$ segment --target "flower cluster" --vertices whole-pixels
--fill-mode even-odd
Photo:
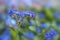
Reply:
[[[51,20],[49,19],[50,17],[48,18],[48,16],[45,13],[36,13],[32,11],[22,11],[22,12],[16,11],[16,10],[14,10],[12,11],[12,14],[10,13],[12,15],[15,16],[13,14],[16,14],[17,15],[18,14],[19,18],[17,17],[17,19],[19,19],[18,21],[19,21],[19,24],[16,26],[22,29],[20,31],[22,31],[22,33],[23,35],[21,35],[30,40],[32,40],[37,36],[38,37],[40,35],[41,38],[41,35],[43,36],[43,35],[46,35],[43,38],[45,38],[46,40],[54,40],[54,36],[56,36],[59,33],[55,31],[54,29],[57,29],[58,27],[56,27],[60,25],[59,23],[56,24],[57,21],[54,23],[54,20],[53,21],[51,21],[52,19]],[[55,13],[53,15],[55,17],[56,20],[58,18],[59,19],[59,16],[56,16],[56,15],[59,15]],[[12,23],[14,25],[15,24],[16,25],[16,22],[14,22],[13,19],[12,22],[10,24]],[[55,25],[53,26],[53,24]],[[52,27],[53,29],[51,29]],[[19,25],[21,25],[19,26]],[[49,31],[47,32],[47,31]],[[15,19],[16,20],[16,19]],[[43,39],[44,40],[44,39]]]
[[[40,40],[41,39],[41,40],[54,40],[54,39],[56,35],[60,35],[58,34],[60,32],[56,30],[59,30],[60,22],[59,22],[59,16],[56,16],[56,15],[60,15],[55,13],[53,14],[54,18],[52,20],[51,17],[49,17],[46,13],[43,13],[41,12],[40,13],[38,12],[38,13],[35,13],[34,11],[22,11],[21,12],[17,10],[9,10],[9,12],[8,15],[3,15],[3,17],[2,17],[2,15],[0,15],[0,18],[3,18],[4,21],[5,21],[5,24],[8,26],[8,28],[15,29],[15,32],[17,30],[16,34],[17,33],[17,35],[19,35],[19,36],[21,40],[35,40],[36,37],[36,40]],[[12,33],[15,36],[14,30],[12,30]],[[54,29],[56,29],[55,31]],[[57,18],[58,18],[58,21]],[[17,33],[17,32],[19,32]],[[56,20],[55,19],[56,19]],[[19,34],[18,34],[19,33]]]
[[[58,34],[55,30],[51,29],[50,31],[45,34],[45,36],[46,40],[53,40],[53,37],[57,35]]]

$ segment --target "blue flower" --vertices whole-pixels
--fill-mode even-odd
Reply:
[[[14,14],[19,15],[21,13],[17,10],[9,10],[9,12],[8,12],[10,16]]]
[[[45,38],[51,38],[51,36],[48,31],[45,35]]]
[[[54,36],[58,33],[56,31],[52,29],[51,31],[50,29],[50,35],[53,36]]]
[[[2,40],[8,40],[9,39],[10,40],[11,37],[10,30],[5,30],[3,35],[1,37]]]
[[[24,16],[26,15],[22,12],[18,15],[22,18],[26,17]]]
[[[35,13],[31,11],[26,11],[24,12],[26,16],[30,16],[31,18],[35,16]]]
[[[55,19],[60,20],[60,13],[56,12],[54,14]]]
[[[55,30],[51,29],[50,31],[45,34],[45,38],[52,38],[57,35],[57,32]]]
[[[9,10],[8,14],[10,15],[10,16],[14,14],[13,11],[14,10]]]
[[[41,13],[37,15],[39,15],[39,18],[45,18],[46,17],[45,14]]]
[[[26,37],[32,39],[30,38],[34,38],[35,34],[34,36],[34,33],[30,32],[27,32],[25,35]]]
[[[47,38],[47,40],[54,40],[51,38]]]
[[[36,30],[39,34],[41,31],[40,27],[37,27]]]
[[[41,23],[40,26],[42,28],[47,28],[47,27],[46,23]]]

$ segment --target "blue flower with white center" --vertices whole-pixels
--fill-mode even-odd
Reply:
[[[54,14],[55,19],[60,20],[60,13],[56,12]]]
[[[37,17],[41,18],[45,18],[46,17],[45,14],[41,13],[37,15],[39,16]]]
[[[35,14],[34,12],[30,11],[26,11],[24,12],[26,16],[31,16],[29,17],[34,18]]]
[[[33,32],[27,32],[26,34],[25,32],[25,37],[29,38],[30,39],[34,38],[34,36],[35,36]]]
[[[39,34],[41,31],[40,27],[37,27],[36,30]]]

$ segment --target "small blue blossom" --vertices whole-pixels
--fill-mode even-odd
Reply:
[[[26,37],[32,39],[30,38],[34,38],[35,34],[34,36],[34,33],[30,32],[27,32],[25,35]]]
[[[58,33],[56,31],[52,29],[51,31],[50,29],[50,35],[54,36]]]
[[[14,14],[13,11],[14,10],[9,10],[9,12],[8,12],[10,16]]]
[[[45,38],[50,38],[51,36],[49,33],[49,32],[45,34]]]
[[[39,17],[40,18],[45,18],[46,17],[45,14],[40,13],[39,15],[38,13]]]
[[[60,13],[56,12],[54,13],[54,17],[58,20],[60,20]]]
[[[19,15],[21,13],[17,10],[9,10],[9,14],[10,16],[14,14]]]
[[[42,28],[47,28],[47,27],[46,23],[41,23],[40,26]]]
[[[57,35],[57,32],[55,30],[51,29],[50,31],[45,34],[45,38],[48,38],[46,39],[51,38],[52,38]]]
[[[41,31],[40,27],[37,27],[36,30],[39,34]]]
[[[47,40],[54,40],[51,38],[47,38]]]
[[[1,38],[1,40],[10,40],[11,39],[11,35],[9,30],[5,30],[3,35],[0,36]]]
[[[24,16],[26,15],[22,12],[18,15],[22,18],[26,17]]]
[[[31,11],[25,11],[25,13],[24,11],[25,15],[32,17],[31,18],[35,16],[35,13]]]

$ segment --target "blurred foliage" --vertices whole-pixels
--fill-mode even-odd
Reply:
[[[27,32],[32,31],[35,35],[36,36],[32,39],[29,39],[30,40],[46,40],[44,39],[48,40],[48,37],[47,39],[44,37],[45,33],[51,29],[52,28],[58,32],[59,33],[56,37],[53,37],[55,38],[51,40],[59,40],[59,36],[58,35],[60,35],[60,32],[57,31],[59,31],[57,27],[55,26],[52,26],[52,21],[53,22],[54,22],[53,24],[56,25],[54,24],[55,22],[56,20],[55,20],[53,15],[55,10],[51,8],[52,9],[47,8],[43,8],[43,10],[37,10],[33,8],[26,8],[22,11],[27,11],[27,10],[35,12],[36,15],[42,13],[46,15],[46,19],[45,17],[44,21],[42,21],[42,19],[37,17],[37,19],[35,16],[35,20],[32,21],[33,22],[34,21],[35,25],[31,26],[27,26],[28,23],[26,21],[29,21],[27,20],[26,19],[25,23],[26,26],[22,28],[24,32]],[[44,28],[41,28],[40,26],[40,31],[42,32],[38,33],[37,34],[36,28],[39,27],[42,22],[44,22],[42,23],[46,22],[44,23],[49,22],[51,24],[50,27],[49,24],[47,23],[47,24],[49,27],[47,28],[47,26],[46,27],[47,29]],[[24,40],[29,40],[27,39],[29,38],[25,39],[21,39]],[[41,21],[40,22],[40,20],[41,20]],[[21,27],[20,26],[20,28],[21,28]],[[54,34],[53,33],[53,35],[54,35]],[[24,38],[24,37],[23,36],[23,38]]]
[[[27,15],[23,17],[20,17],[21,19],[18,18],[18,16],[15,15],[15,17],[16,19],[15,19],[17,23],[16,22],[18,29],[10,29],[12,35],[12,40],[59,40],[60,39],[60,36],[59,36],[60,35],[60,27],[58,27],[58,25],[56,25],[56,22],[60,22],[60,21],[57,20],[56,18],[54,18],[54,13],[56,10],[58,13],[59,11],[57,11],[56,9],[53,8],[42,8],[42,10],[37,10],[35,8],[25,8],[24,10],[23,8],[20,8],[20,10],[22,13],[25,13],[26,11],[31,11],[34,12],[35,15],[34,18],[30,18],[30,16],[29,15]],[[20,22],[18,22],[18,19],[20,20]],[[51,33],[50,30],[53,29]],[[55,32],[57,32],[57,34],[55,35]],[[45,35],[48,37],[46,38]],[[52,36],[53,34],[54,36]],[[25,14],[24,14],[25,15]],[[60,25],[60,24],[59,25]],[[54,30],[54,31],[53,31]],[[46,35],[47,34],[47,35]]]

